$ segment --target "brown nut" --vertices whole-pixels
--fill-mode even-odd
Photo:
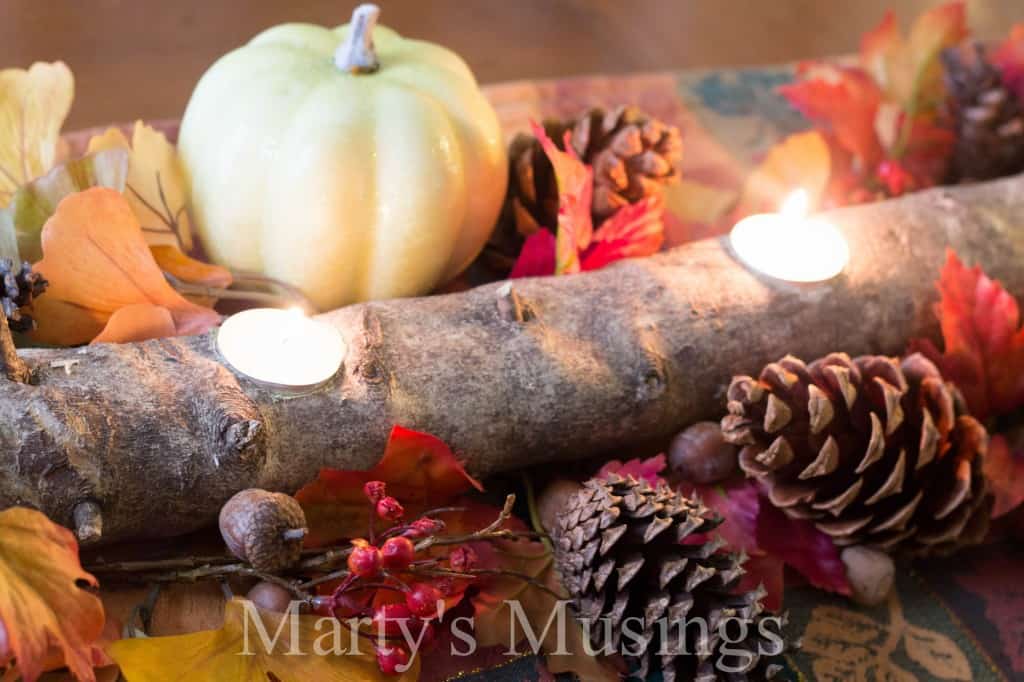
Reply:
[[[298,561],[301,555],[302,543],[307,531],[305,516],[298,502],[290,496],[259,489],[248,489],[236,494],[222,508],[219,521],[221,534],[230,552],[238,558],[248,562],[258,571],[273,573],[289,567]]]
[[[287,612],[293,600],[293,595],[286,589],[280,585],[267,581],[261,581],[252,587],[247,594],[247,598],[259,608],[263,610],[280,613]]]
[[[565,509],[568,499],[583,487],[579,482],[567,479],[555,479],[540,493],[538,500],[538,513],[543,527],[549,534],[553,533],[559,513]]]
[[[696,423],[679,433],[671,442],[668,453],[668,462],[670,470],[678,477],[695,484],[710,484],[729,479],[737,470],[738,448],[724,441],[720,425],[716,422],[705,421]]]
[[[856,603],[867,606],[874,606],[884,602],[893,588],[895,572],[894,562],[888,554],[866,546],[851,546],[842,550],[840,557],[846,568],[847,578],[851,588],[851,599]]]

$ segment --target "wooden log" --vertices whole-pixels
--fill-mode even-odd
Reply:
[[[1024,176],[987,184],[929,191],[898,200],[827,213],[849,239],[851,260],[844,274],[824,284],[791,285],[758,277],[736,261],[723,240],[698,241],[648,259],[627,261],[590,274],[499,283],[452,295],[356,305],[321,316],[341,331],[350,348],[342,371],[324,388],[300,397],[281,395],[238,377],[219,361],[211,335],[120,345],[21,351],[34,374],[31,385],[0,379],[0,506],[29,505],[74,528],[75,517],[87,521],[82,537],[112,540],[180,534],[214,522],[221,504],[239,490],[254,486],[290,492],[315,477],[320,467],[367,468],[377,461],[394,423],[434,433],[450,444],[476,476],[623,450],[639,440],[665,439],[691,422],[721,414],[723,389],[733,373],[746,373],[789,352],[808,359],[833,351],[899,354],[910,338],[935,332],[935,282],[948,245],[970,263],[980,263],[1018,296],[1024,287]]]

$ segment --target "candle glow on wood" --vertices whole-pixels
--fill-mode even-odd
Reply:
[[[243,311],[228,318],[217,332],[217,347],[222,357],[235,371],[261,383],[291,388],[310,388],[322,384],[334,376],[341,367],[346,351],[346,345],[340,333],[332,325],[309,318],[299,309],[283,309],[260,308]]]
[[[735,225],[730,235],[731,246],[739,258],[751,268],[774,278],[795,282],[814,282],[827,280],[841,273],[849,259],[849,249],[845,239],[835,226],[823,220],[807,217],[808,197],[806,190],[800,189],[790,194],[784,202],[779,213],[751,215]]]

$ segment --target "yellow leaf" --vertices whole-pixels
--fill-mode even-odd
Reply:
[[[110,655],[119,664],[127,682],[172,682],[178,680],[192,682],[267,682],[269,672],[282,682],[414,682],[419,676],[419,657],[412,661],[410,669],[400,676],[385,676],[378,669],[370,641],[357,637],[359,653],[352,649],[352,632],[335,619],[272,613],[257,610],[249,603],[237,599],[226,603],[224,625],[220,630],[198,632],[177,636],[121,640],[110,646]],[[335,647],[334,624],[340,628],[340,646]]]
[[[759,212],[776,212],[787,196],[797,189],[803,189],[808,193],[809,206],[813,209],[819,206],[831,175],[831,153],[822,135],[817,130],[789,136],[772,148],[760,165],[750,175],[745,184],[739,204],[743,215]]]
[[[34,266],[49,282],[47,297],[95,312],[92,318],[106,320],[119,309],[135,304],[149,304],[166,308],[172,317],[177,335],[202,333],[219,322],[220,316],[211,309],[198,306],[184,299],[166,282],[143,237],[137,219],[123,196],[115,190],[98,187],[67,196],[44,226],[42,234],[43,259]],[[66,326],[40,316],[35,338],[48,343],[75,343],[58,335]],[[75,315],[80,325],[84,316]]]
[[[79,562],[77,542],[68,530],[53,523],[38,511],[16,507],[0,512],[0,618],[5,626],[19,672],[29,682],[34,681],[47,666],[48,653],[54,645],[62,652],[64,662],[79,680],[94,681],[92,643],[100,637],[104,626],[104,612],[99,598],[86,588],[98,586],[95,578],[83,570]]]
[[[6,207],[18,187],[48,172],[56,160],[60,130],[70,109],[74,91],[73,75],[63,62],[33,64],[28,70],[10,69],[0,71],[0,207]]]
[[[193,247],[193,240],[190,220],[186,208],[188,197],[183,169],[176,149],[162,133],[138,120],[134,126],[131,144],[120,130],[113,128],[89,140],[88,153],[113,148],[126,148],[131,150],[126,195],[143,228],[149,245],[174,245],[187,253]]]
[[[160,269],[179,279],[187,282],[205,285],[216,288],[226,288],[230,286],[233,278],[230,272],[225,268],[200,261],[187,256],[175,246],[167,245],[156,245],[149,248]]]

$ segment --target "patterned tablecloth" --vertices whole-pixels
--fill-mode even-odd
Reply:
[[[787,590],[785,607],[790,611],[792,633],[803,637],[803,649],[788,660],[795,678],[840,682],[912,682],[916,680],[1024,680],[1024,546],[990,545],[947,560],[935,560],[900,568],[895,592],[886,605],[872,609],[858,608],[847,601],[804,586]],[[786,135],[808,129],[808,124],[775,90],[793,78],[792,66],[736,70],[649,74],[501,84],[487,88],[508,135],[527,129],[530,118],[574,117],[587,107],[635,104],[654,115],[681,128],[684,140],[683,182],[672,190],[667,203],[700,200],[700,187],[739,188],[745,176],[771,146]],[[466,680],[551,680],[536,658],[524,658],[494,669],[459,678]]]

